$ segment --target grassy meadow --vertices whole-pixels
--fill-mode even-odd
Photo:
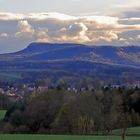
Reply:
[[[130,136],[135,135],[133,136],[138,135],[140,136],[140,127],[133,127],[131,128],[127,128],[127,132],[126,130],[127,135],[132,135]],[[117,130],[113,130],[113,134],[117,135],[121,134],[121,131],[123,130],[119,129],[115,129]]]
[[[4,118],[6,111],[7,110],[0,110],[0,120]]]
[[[55,135],[19,135],[21,134],[17,135],[13,135],[7,134],[9,135],[5,134],[7,135],[0,135],[0,140],[121,140],[121,137],[117,136],[63,136],[59,135],[61,136]],[[126,140],[140,140],[140,137],[126,137]]]

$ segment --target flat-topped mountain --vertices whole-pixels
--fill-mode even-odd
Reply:
[[[140,47],[136,46],[112,47],[114,46],[90,46],[81,44],[65,43],[61,44],[39,43],[32,43],[24,49],[18,52],[0,55],[0,72],[8,74],[13,73],[17,75],[18,73],[22,80],[20,81],[35,81],[38,79],[52,79],[48,81],[56,82],[62,78],[71,83],[78,83],[80,79],[92,79],[98,85],[103,81],[111,83],[115,83],[127,81],[140,81]]]
[[[99,63],[116,64],[123,65],[140,66],[140,47],[136,46],[112,47],[114,46],[91,46],[80,44],[65,43],[61,44],[41,43],[32,43],[24,49],[20,51],[13,53],[4,55],[0,55],[0,59],[2,62],[2,60],[28,61],[59,61],[73,60],[71,61],[78,60],[87,61]]]

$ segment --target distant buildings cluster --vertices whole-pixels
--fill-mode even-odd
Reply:
[[[119,84],[121,85],[117,84],[110,85],[106,85],[102,88],[107,88],[108,87],[113,89],[117,89],[125,87],[125,88],[130,89],[140,88],[140,81],[136,81],[132,82],[128,82],[125,84]]]
[[[70,92],[74,92],[76,93],[80,91],[82,91],[91,90],[89,91],[96,89],[93,87],[79,87],[81,88],[77,87],[64,87],[64,88],[60,86],[54,87],[50,87],[46,85],[44,86],[38,86],[35,84],[23,84],[19,86],[11,85],[0,85],[0,93],[3,94],[7,95],[12,98],[15,99],[19,99],[24,98],[22,97],[28,94],[38,94],[42,92],[46,91],[50,88],[53,88],[58,89],[62,88]],[[104,90],[106,88],[118,89],[124,87],[131,89],[133,89],[137,87],[138,88],[140,88],[140,81],[132,81],[134,82],[129,82],[125,84],[120,85],[118,84],[109,85],[105,85],[103,86]]]
[[[11,85],[3,85],[5,86],[1,85],[0,88],[0,93],[3,94],[7,95],[12,99],[22,99],[24,95],[29,94],[36,93],[40,93],[44,91],[47,91],[48,90],[48,86],[37,86],[34,84],[24,84],[19,86]]]

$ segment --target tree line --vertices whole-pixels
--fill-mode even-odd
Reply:
[[[33,94],[19,101],[13,103],[7,108],[7,112],[4,119],[0,121],[0,133],[29,133],[52,134],[75,134],[82,135],[105,134],[103,135],[111,134],[113,129],[121,128],[125,131],[127,127],[138,126],[140,125],[140,111],[139,107],[140,103],[140,89],[136,88],[137,89],[128,89],[124,88],[114,89],[108,88],[100,90],[95,90],[89,91],[91,90],[80,91],[76,93],[69,91],[64,90],[60,88],[61,89],[51,89],[45,92],[38,94]]]

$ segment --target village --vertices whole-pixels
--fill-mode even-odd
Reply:
[[[92,86],[88,87],[84,86],[86,87],[79,87],[73,86],[65,87],[58,85],[49,86],[47,85],[37,85],[34,83],[26,84],[28,83],[24,84],[7,84],[9,83],[1,85],[0,86],[0,94],[3,94],[8,96],[13,100],[17,100],[21,99],[26,95],[33,95],[42,93],[48,91],[50,89],[59,89],[57,90],[63,89],[69,92],[79,93],[77,92],[82,91],[90,90],[88,91],[94,91],[95,88],[96,90],[96,88]],[[101,88],[104,89],[108,89],[106,88],[115,89],[124,88],[131,89],[140,88],[140,81],[136,81],[132,82],[127,82],[129,83],[118,85],[120,84],[107,85],[105,85]]]

